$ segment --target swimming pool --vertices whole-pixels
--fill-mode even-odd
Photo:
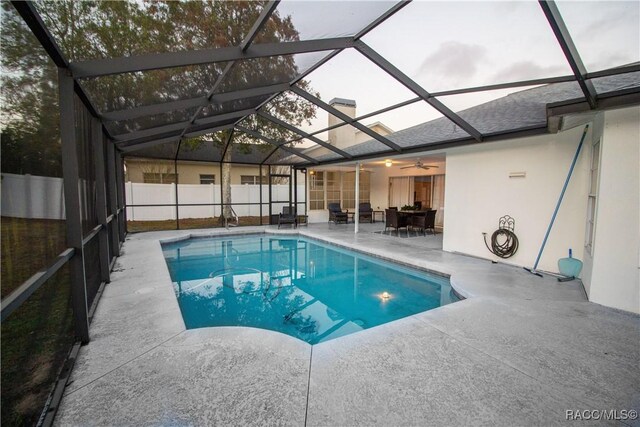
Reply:
[[[188,329],[212,326],[248,326],[278,331],[314,344],[356,332],[457,301],[447,279],[309,239],[260,234],[256,235],[215,238],[193,238],[178,242],[162,244],[163,252],[174,286],[184,321]]]

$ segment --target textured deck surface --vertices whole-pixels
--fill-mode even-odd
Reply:
[[[308,425],[320,426],[484,424],[489,425],[552,425],[565,423],[565,410],[640,409],[640,317],[587,302],[579,282],[558,283],[553,277],[537,278],[517,268],[441,251],[441,236],[402,238],[371,233],[381,226],[365,224],[358,235],[348,232],[353,226],[313,225],[299,229],[299,233],[450,276],[453,288],[469,299],[313,346],[283,334],[259,329],[232,327],[186,330],[158,241],[191,234],[229,233],[225,231],[195,230],[135,234],[128,236],[111,283],[106,286],[91,327],[91,342],[81,350],[56,421],[58,425]],[[265,228],[241,228],[231,232],[261,231]],[[266,229],[277,234],[293,231]]]

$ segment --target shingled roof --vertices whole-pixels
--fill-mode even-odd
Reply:
[[[583,100],[583,94],[577,82],[565,82],[541,86],[513,93],[501,98],[457,112],[461,117],[473,126],[485,136],[517,132],[523,130],[547,127],[547,106],[555,103],[572,101],[579,102]],[[440,144],[470,139],[470,135],[446,118],[442,117],[385,136],[403,148],[424,147],[427,151],[430,145]],[[640,87],[640,72],[623,74],[592,79],[599,97],[611,92]],[[343,149],[354,157],[389,152],[388,148],[375,140],[369,140]],[[336,156],[333,153],[317,157],[319,162],[335,160]]]

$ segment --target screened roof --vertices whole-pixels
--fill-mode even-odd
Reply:
[[[77,83],[76,89],[102,120],[105,132],[126,155],[154,158],[305,166],[513,137],[528,131],[546,132],[548,107],[557,103],[575,104],[577,111],[640,102],[640,2],[474,2],[462,4],[455,2],[324,1],[221,1],[85,2],[41,0],[27,3],[15,2],[2,13],[19,13],[58,66],[68,67]],[[345,146],[335,143],[335,135],[354,135],[354,143]],[[352,111],[332,98],[356,101]]]

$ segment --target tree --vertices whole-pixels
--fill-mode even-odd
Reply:
[[[38,1],[38,10],[54,38],[68,59],[72,61],[239,45],[259,15],[265,2],[249,1],[147,1],[142,2],[82,1]],[[10,19],[3,18],[3,76],[5,111],[12,112],[2,116],[3,132],[12,129],[2,140],[3,148],[21,149],[37,153],[39,163],[47,156],[45,150],[35,148],[39,145],[50,146],[53,137],[59,154],[57,83],[57,69],[10,4],[3,2],[3,11]],[[205,95],[213,87],[227,64],[217,63],[85,79],[80,82],[100,112],[118,110]],[[237,61],[216,91],[226,92],[290,81],[298,74],[293,55]],[[106,123],[111,133],[119,134],[192,119],[196,109],[175,111],[142,118]],[[270,112],[297,127],[315,115],[315,106],[293,95],[287,95],[269,104]],[[274,148],[236,131],[232,148],[225,152],[222,181],[225,195],[222,203],[231,204],[230,179],[230,163],[234,152],[269,151]],[[300,40],[290,16],[280,16],[276,11],[257,36],[254,43]],[[292,140],[296,135],[259,117],[253,117],[242,123],[277,141]],[[254,107],[267,98],[245,99],[205,107],[199,114],[209,116],[240,109]],[[182,150],[194,150],[203,144],[214,144],[222,155],[229,132],[219,133],[182,142]],[[308,82],[298,84],[309,91]],[[229,217],[231,213],[227,207],[223,216]],[[39,133],[46,138],[38,140]]]
[[[22,19],[8,2],[2,2],[2,18],[3,26],[1,35],[2,51],[1,63],[2,67],[2,108],[0,117],[2,161],[2,172],[54,176],[61,176],[61,168],[57,82],[57,68],[36,39],[31,33]]]
[[[264,2],[250,1],[43,1],[34,3],[53,37],[69,61],[128,56],[154,53],[238,45],[259,15]],[[58,69],[10,3],[2,2],[1,56],[2,74],[2,112],[0,117],[2,160],[2,171],[6,172],[61,176],[60,122],[58,92]],[[80,82],[99,112],[118,110],[205,95],[212,87],[227,64],[219,63],[84,79]],[[238,62],[219,88],[219,93],[291,80],[297,73],[293,56]],[[196,110],[170,112],[154,116],[108,123],[109,132],[118,134],[191,119]],[[297,126],[314,115],[315,108],[291,97],[283,97],[271,105],[271,113]],[[297,40],[298,35],[289,17],[281,17],[276,14],[256,38],[255,43]],[[285,130],[253,118],[244,124],[259,130],[280,142],[291,137]],[[262,150],[264,146],[246,135],[237,134],[234,141],[236,149],[229,152],[225,159],[241,150]],[[249,105],[258,105],[255,99],[208,107],[203,113],[212,115]],[[187,150],[199,144],[212,142],[221,150],[227,135],[221,133],[182,143]],[[43,372],[40,368],[19,370],[25,374],[20,383],[32,384],[30,374]],[[11,409],[3,390],[2,419]],[[24,367],[27,356],[16,358],[24,362],[13,366]],[[47,316],[47,324],[56,325],[56,319]],[[60,289],[64,289],[64,276],[60,276]],[[225,188],[229,188],[230,180],[225,179]],[[224,202],[231,203],[230,192]],[[60,338],[68,334],[50,334]],[[47,234],[55,234],[49,226]],[[301,87],[309,89],[303,81]],[[34,400],[32,395],[23,398]]]

